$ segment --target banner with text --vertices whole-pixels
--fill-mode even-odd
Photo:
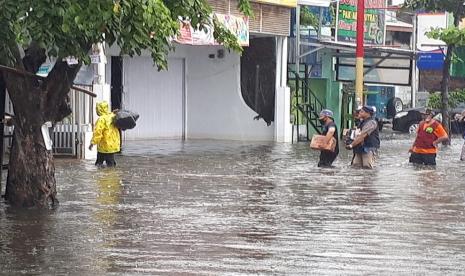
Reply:
[[[174,40],[180,44],[195,45],[218,45],[214,38],[213,31],[213,27],[208,26],[203,30],[195,30],[189,22],[184,21],[180,23],[180,35]],[[249,46],[249,22],[247,17],[240,17],[229,15],[219,14],[215,14],[215,16],[220,23],[221,23],[237,37],[238,43],[242,46]]]
[[[385,40],[385,14],[386,0],[365,0],[365,19],[364,38],[365,44],[378,45],[383,45]],[[339,5],[337,28],[337,40],[341,42],[349,42],[356,43],[357,12],[357,0],[340,0]]]

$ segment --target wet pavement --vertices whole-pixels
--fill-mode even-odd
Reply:
[[[419,168],[408,164],[408,149],[412,140],[406,135],[385,134],[377,168],[372,171],[348,168],[351,154],[343,149],[332,170],[316,168],[317,153],[308,149],[307,144],[286,144],[213,141],[157,141],[130,143],[125,147],[124,155],[117,157],[118,167],[114,169],[97,169],[91,161],[56,160],[59,203],[58,209],[46,211],[15,210],[0,202],[0,275],[135,275],[310,275],[373,274],[396,275],[464,275],[465,268],[465,163],[458,162],[462,140],[455,138],[452,146],[440,152],[437,168]]]

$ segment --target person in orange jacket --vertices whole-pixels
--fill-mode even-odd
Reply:
[[[427,109],[422,115],[423,119],[420,123],[417,131],[417,135],[413,145],[409,151],[410,155],[409,161],[410,163],[426,165],[436,165],[436,158],[438,150],[437,146],[442,142],[449,139],[447,134],[442,125],[437,121],[433,118],[435,114],[432,110]]]

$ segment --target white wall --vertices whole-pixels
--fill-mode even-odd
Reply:
[[[248,107],[242,97],[240,87],[240,58],[238,54],[225,50],[225,58],[209,58],[210,53],[216,56],[217,50],[224,48],[211,46],[205,47],[187,47],[186,94],[186,138],[196,139],[200,138],[242,140],[255,140],[272,141],[274,137],[274,124],[268,127],[262,119],[258,121],[253,119],[257,114]]]
[[[426,33],[430,31],[432,27],[433,28],[446,28],[448,20],[448,15],[444,13],[439,13],[435,14],[431,13],[417,15],[418,20],[417,22],[418,26],[417,43],[417,48],[422,51],[429,51],[438,50],[438,46],[443,46],[445,45],[444,41],[432,39],[427,37]]]
[[[247,106],[242,97],[240,87],[240,56],[236,53],[225,50],[223,59],[216,58],[218,49],[224,49],[220,46],[196,46],[176,45],[176,51],[170,54],[170,58],[185,58],[186,69],[185,82],[186,107],[185,114],[185,139],[212,139],[274,141],[274,123],[268,127],[262,119],[258,121],[253,119],[257,114]],[[110,48],[106,51],[108,56],[119,54],[118,49]],[[111,82],[110,68],[107,68],[107,82]],[[215,59],[209,58],[209,54],[215,54]],[[150,58],[148,53],[142,54]]]
[[[133,140],[159,138],[167,138],[182,139],[184,132],[184,65],[184,60],[177,58],[169,58],[168,70],[159,71],[153,65],[153,61],[147,57],[125,57],[123,60],[124,83],[123,107],[127,109],[136,111],[141,116],[137,122],[137,128],[124,132],[126,140]]]

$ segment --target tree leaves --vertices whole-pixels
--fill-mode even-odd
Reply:
[[[452,27],[444,28],[436,28],[430,29],[432,30],[427,33],[427,37],[444,41],[447,45],[451,45],[464,46],[465,44],[465,30],[454,26],[450,26]]]
[[[179,18],[188,18],[195,28],[203,29],[208,25],[214,25],[217,40],[234,49],[240,51],[241,49],[232,33],[212,20],[212,11],[206,0],[100,0],[96,1],[56,0],[36,0],[30,1],[0,0],[0,63],[10,65],[16,61],[11,47],[16,47],[17,43],[25,47],[34,41],[46,49],[48,56],[62,58],[73,55],[83,61],[88,61],[89,50],[93,44],[101,42],[112,44],[116,43],[122,49],[122,54],[133,55],[139,55],[145,50],[149,51],[154,61],[161,69],[166,68],[166,56],[168,52],[172,48],[171,39],[179,33]],[[239,8],[247,15],[252,15],[252,9],[248,0],[239,0]]]
[[[220,43],[225,45],[225,46],[238,52],[242,52],[242,48],[239,44],[236,36],[229,31],[225,26],[215,18],[213,19],[214,29],[214,36],[216,40]]]
[[[310,26],[316,29],[320,28],[319,27],[319,17],[314,14],[310,11],[308,7],[304,6],[301,8],[300,21],[301,25],[308,26]]]
[[[423,10],[434,12],[454,12],[456,11],[458,6],[463,4],[463,0],[406,0],[404,4],[404,7],[410,8],[416,11]]]
[[[456,90],[454,91],[449,93],[449,104],[451,108],[456,108],[460,104],[465,102],[465,90]],[[441,94],[439,93],[431,93],[428,99],[427,106],[434,109],[440,109],[441,107]]]

